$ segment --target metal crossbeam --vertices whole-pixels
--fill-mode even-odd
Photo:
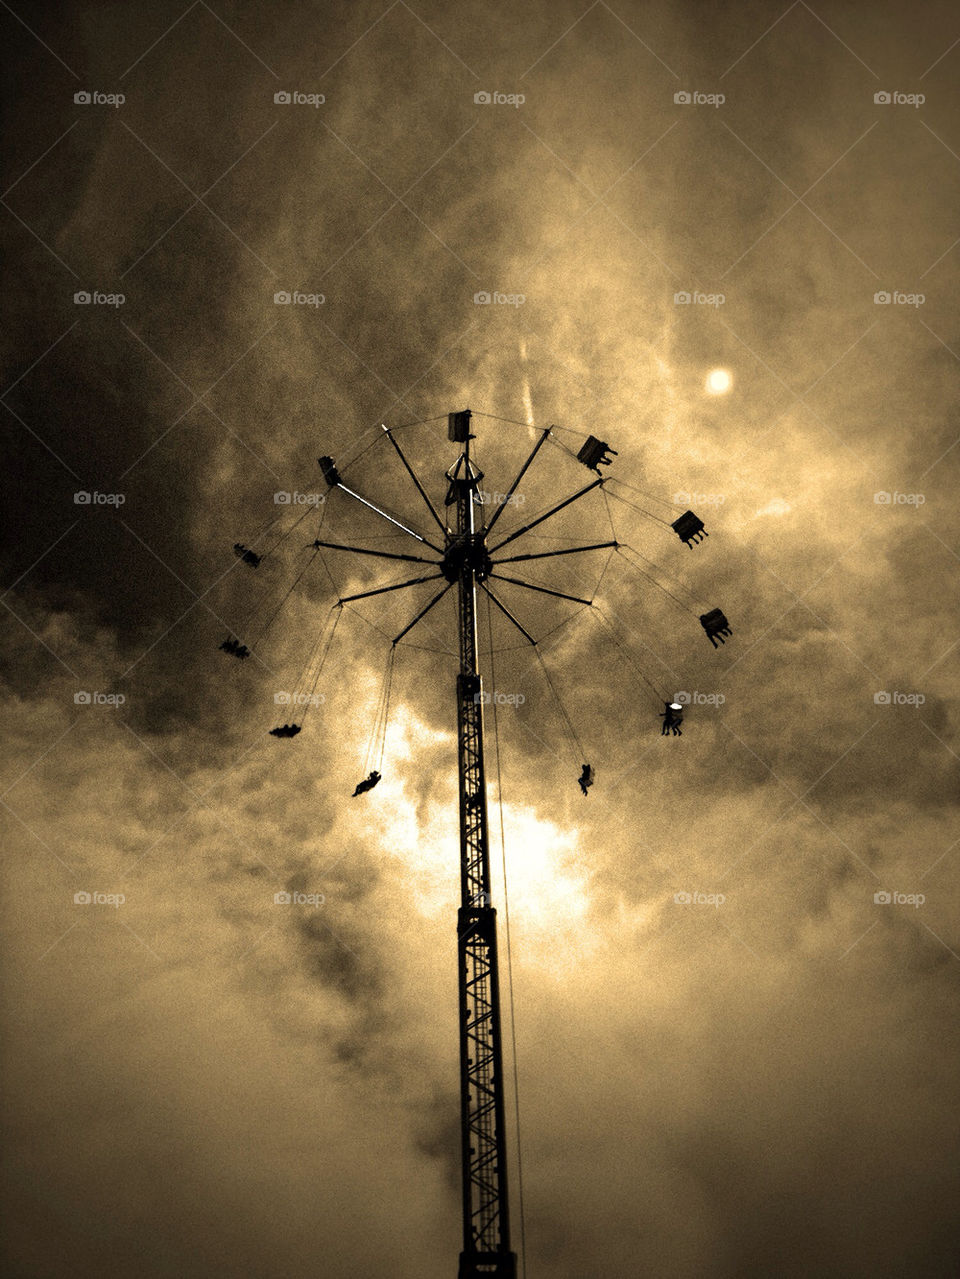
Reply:
[[[562,592],[530,583],[501,574],[492,573],[488,575],[493,580],[504,581],[531,590],[582,604],[590,605],[592,601],[573,596]]]
[[[437,561],[420,556],[371,549],[317,539],[312,545],[315,548],[325,548],[342,550],[377,557],[438,565]]]
[[[493,563],[498,564],[511,563],[536,559],[554,557],[599,549],[620,547],[620,543],[616,541],[608,541],[599,543],[560,549],[549,551],[504,557]]]
[[[530,635],[512,613],[485,584],[481,584],[486,593],[500,611],[504,614],[532,645],[536,646],[537,641]]]
[[[405,635],[409,633],[416,625],[447,593],[452,588],[450,583],[440,591],[392,641],[394,648]]]
[[[341,604],[386,593],[429,581],[437,580],[443,575],[438,573],[421,577],[381,588],[377,588],[345,597],[341,597],[337,602]]]
[[[443,534],[446,535],[446,527],[417,476],[410,465],[399,444],[394,437],[389,428],[382,424],[382,428],[390,441],[427,507]]]
[[[487,528],[488,536],[505,508],[527,470],[532,463],[539,450],[550,434],[550,428],[546,428],[542,433],[514,481],[503,501],[494,514]]]
[[[491,549],[490,553],[494,554],[504,546],[513,541],[567,507],[604,483],[605,479],[601,477],[549,510],[509,536],[501,542],[496,547]]]
[[[419,541],[442,554],[441,548],[437,546],[426,538],[360,495],[349,488],[339,480],[336,486],[363,505]]]

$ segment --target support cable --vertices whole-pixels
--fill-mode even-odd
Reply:
[[[615,477],[611,477],[613,482],[647,499],[665,507],[671,510],[677,510],[681,509],[677,504],[647,493],[626,482],[621,479]]]
[[[599,605],[594,604],[592,608],[600,619],[606,626],[614,643],[647,686],[654,692],[658,702],[666,703],[668,699],[666,694],[645,674],[619,639],[612,625]]]
[[[442,414],[426,419],[422,419],[415,421],[400,424],[390,428],[392,430],[399,430],[414,426],[428,424],[447,419],[448,414]]]
[[[261,530],[252,538],[251,546],[256,547],[269,532],[272,527],[280,520],[285,512],[281,510],[268,520]]]
[[[276,583],[268,584],[247,616],[242,629],[246,632],[255,627],[260,618],[264,616],[276,588]],[[311,512],[309,505],[286,532],[270,547],[262,553],[263,558],[272,555],[282,543]],[[273,518],[259,535],[256,540],[265,535],[271,526],[282,517],[282,513]],[[257,635],[258,640],[272,622],[273,617]],[[290,592],[289,590],[277,606],[277,610],[281,608]],[[322,524],[325,510],[321,515],[319,528]],[[251,650],[254,641],[250,641]]]
[[[497,521],[510,501],[519,484],[536,457],[540,449],[549,436],[550,432],[548,428],[541,431],[538,440],[516,476],[501,504],[495,512],[486,529],[486,536],[490,534]]]
[[[395,644],[399,644],[399,639],[395,639],[385,630],[351,606],[345,606],[347,611],[351,613],[357,618],[384,638]],[[456,657],[457,653],[449,647],[436,647],[414,644],[407,642],[403,646],[414,650],[441,654]]]
[[[637,512],[665,527],[670,528],[672,523],[652,513],[645,510],[621,495],[611,491],[609,495],[618,501],[626,505]],[[606,481],[615,483],[619,481],[611,479]]]
[[[534,643],[533,647],[544,674],[567,728],[569,734],[576,746],[579,753],[574,761],[581,764],[586,757],[581,743],[577,735],[570,718],[559,696],[548,671],[538,643]]]
[[[589,605],[592,601],[563,592],[501,574],[491,572],[488,576],[489,580],[501,581],[523,587],[529,590],[585,605]]]
[[[353,456],[349,458],[347,462],[340,464],[339,469],[342,473],[345,473],[355,466],[378,442],[379,437],[374,434],[374,438],[369,443]],[[358,443],[368,434],[376,431],[376,428],[370,428],[359,437]]]
[[[372,759],[377,757],[377,769],[382,765],[385,745],[387,715],[389,707],[390,689],[392,681],[392,674],[396,651],[395,647],[391,645],[388,654],[375,718],[365,757],[364,770],[369,772]]]
[[[575,460],[579,461],[576,452],[562,441],[554,437],[554,432],[563,431],[586,438],[582,433],[571,429],[552,425],[548,428],[537,427],[529,423],[473,410],[474,416],[486,418],[524,428],[529,431],[546,431],[546,437],[547,441],[571,456]]]
[[[616,527],[609,506],[608,498],[616,495],[601,488],[612,533],[616,544],[614,549],[631,567],[656,585],[685,609],[691,606],[679,600],[659,582],[652,578],[630,560],[626,552],[630,553],[678,585],[694,602],[698,608],[702,607],[702,603],[694,592],[679,578],[669,573],[659,565],[650,560],[631,545],[617,541]],[[610,562],[608,558],[601,580]],[[595,594],[599,592],[599,585]]]
[[[357,461],[376,444],[381,437],[379,433],[383,428],[382,419],[377,425],[370,427],[359,436],[356,442],[358,444],[370,434],[374,434],[374,439],[347,462],[340,466],[340,470],[344,472],[354,466]],[[445,419],[447,415],[441,415],[436,417],[405,423],[389,428],[393,431],[404,429],[408,427],[431,423]]]
[[[533,425],[528,422],[508,418],[476,410],[472,410],[473,416],[482,417],[522,427],[529,430],[543,430],[544,428]],[[586,438],[583,433],[572,428],[564,427],[553,425],[548,429],[551,431],[560,431]]]
[[[294,686],[294,696],[299,695],[310,679],[316,655],[320,650],[332,615],[337,606],[335,602],[328,611],[308,652],[307,658]]]
[[[298,526],[311,512],[311,507],[309,504],[304,511],[293,523],[287,531],[283,533],[273,545],[263,552],[264,556],[271,555],[275,553],[286,539],[293,533]],[[277,515],[271,524],[281,517]],[[323,516],[325,512],[321,512],[321,523]]]
[[[603,580],[608,570],[616,548],[611,548],[607,556],[602,570],[594,591],[593,599],[599,595],[602,585]]]
[[[558,631],[572,622],[587,608],[593,607],[591,604],[584,604],[579,609],[575,610],[572,614],[544,633],[536,643],[542,645],[545,640]],[[511,650],[497,650],[500,651],[513,651]]]
[[[618,537],[615,524],[609,504],[609,495],[605,487],[600,489],[604,500],[604,505],[610,527],[612,537],[616,545]]]
[[[388,671],[383,711],[383,724],[377,768],[382,769],[384,759],[392,685],[396,653],[396,646],[391,646],[388,662]]]
[[[283,596],[267,621],[249,645],[251,649],[260,642],[273,623],[289,597],[295,589],[316,558],[318,552],[315,550],[313,554]]]
[[[575,493],[511,534],[496,546],[490,549],[491,555],[498,553],[504,546],[522,536],[532,529],[602,485],[606,481],[602,476]]]
[[[626,563],[642,576],[660,589],[682,608],[697,615],[696,610],[691,604],[680,599],[666,587],[650,574],[646,572],[631,560],[623,551],[628,551],[649,563],[642,555],[627,544],[622,544],[617,548],[617,552]],[[681,583],[678,584],[696,601],[696,595]],[[655,565],[651,567],[660,567]]]
[[[576,461],[580,461],[577,452],[563,441],[555,438],[551,434],[550,443],[567,454]],[[563,429],[561,428],[550,428],[553,429]]]
[[[305,706],[301,719],[301,726],[305,720],[310,709],[313,705],[317,686],[328,657],[336,630],[343,613],[343,608],[338,604],[332,605],[331,614],[336,609],[336,615],[330,629],[306,699]],[[323,629],[326,630],[326,626],[329,621],[329,614]]]
[[[477,410],[471,410],[474,416],[481,417],[523,427],[527,429],[541,430],[544,428],[536,428],[529,423],[492,414],[481,412]]]

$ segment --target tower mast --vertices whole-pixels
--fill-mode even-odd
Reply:
[[[469,411],[450,415],[450,436],[465,447],[447,476],[450,483],[445,505],[455,508],[455,525],[447,531],[442,571],[449,582],[457,584],[460,667],[456,685],[457,707],[461,894],[457,932],[458,954],[463,1240],[458,1279],[492,1276],[516,1279],[516,1255],[510,1247],[496,915],[491,895],[486,788],[484,765],[482,679],[479,671],[476,612],[477,583],[485,581],[491,570],[478,484],[483,477],[470,459]]]

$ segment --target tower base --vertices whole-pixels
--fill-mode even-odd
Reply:
[[[461,1252],[459,1260],[458,1279],[517,1279],[517,1258],[514,1252]]]

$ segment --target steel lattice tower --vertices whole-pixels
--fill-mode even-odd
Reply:
[[[476,609],[477,582],[485,580],[492,568],[482,521],[483,506],[476,502],[481,475],[469,458],[469,435],[462,455],[449,474],[448,506],[456,505],[455,530],[448,532],[443,574],[458,587],[459,672],[457,682],[461,900],[458,916],[458,956],[462,1148],[463,1248],[460,1259],[459,1279],[485,1275],[514,1278],[517,1258],[510,1249],[496,917],[491,894],[486,789],[484,766],[482,678],[478,668]]]

